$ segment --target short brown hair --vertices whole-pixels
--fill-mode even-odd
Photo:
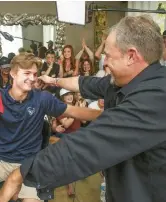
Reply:
[[[25,69],[30,69],[34,63],[37,67],[37,69],[41,68],[42,64],[42,63],[41,59],[38,58],[33,55],[35,54],[29,53],[24,53],[26,54],[18,55],[17,55],[12,59],[10,65],[11,63],[11,70],[16,70],[17,72],[18,68]]]
[[[126,16],[125,18],[121,19],[119,23],[114,26],[113,27],[110,31],[115,31],[116,33],[116,44],[119,49],[124,53],[132,46],[136,47],[137,49],[141,54],[144,58],[145,61],[149,64],[151,64],[156,61],[160,60],[162,55],[163,49],[163,40],[160,32],[160,28],[149,15],[142,15],[140,16]]]

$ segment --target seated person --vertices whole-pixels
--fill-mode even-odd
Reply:
[[[57,62],[56,64],[55,52],[52,50],[48,51],[46,53],[46,61],[43,63],[41,71],[41,75],[47,75],[54,78],[61,77],[63,77],[63,72],[61,67]]]
[[[93,74],[93,67],[92,63],[90,59],[86,59],[82,61],[80,71],[80,75],[83,76],[92,76]]]
[[[65,129],[64,133],[70,133],[75,131],[80,128],[81,124],[81,121],[77,119],[75,119],[71,117],[66,117],[62,115],[63,116],[58,117],[57,119],[59,122]],[[71,92],[65,89],[61,89],[60,92],[60,99],[65,103],[69,105],[70,105],[74,106],[75,104],[74,96],[73,92]]]
[[[82,48],[79,53],[75,56],[76,62],[76,67],[80,73],[81,69],[81,68],[83,64],[82,64],[84,60],[90,60],[90,61],[93,65],[94,61],[94,55],[92,51],[91,51],[86,44],[85,39],[82,39]]]
[[[64,136],[65,129],[63,125],[59,123],[59,122],[54,116],[51,121],[51,137],[49,138],[53,139],[58,140]]]
[[[59,122],[61,126],[61,128],[65,128],[64,129],[63,133],[66,134],[73,132],[77,130],[81,127],[81,121],[77,119],[71,117],[67,117],[63,115],[57,118],[57,119]],[[65,89],[61,89],[60,92],[60,97],[63,102],[69,105],[73,105],[74,107],[75,102],[74,98],[74,94],[71,92]],[[67,187],[67,191],[69,196],[71,196],[75,195],[73,187],[73,184],[69,184]]]
[[[41,75],[47,75],[53,78],[63,77],[63,73],[62,66],[55,62],[56,60],[55,56],[55,52],[52,50],[50,50],[46,52],[46,60],[43,64],[40,72]],[[50,91],[48,92],[55,93],[56,95],[60,92],[59,91],[57,88],[53,88],[45,86],[45,88],[43,89]]]
[[[0,60],[0,88],[7,88],[7,86],[8,86],[12,83],[12,79],[10,75],[10,62],[8,58],[6,57],[2,57]]]

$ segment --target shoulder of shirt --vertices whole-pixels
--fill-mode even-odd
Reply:
[[[7,88],[0,88],[0,92],[1,94],[5,94],[5,92],[9,89]]]
[[[44,91],[38,90],[38,94],[41,98],[42,99],[47,100],[51,98],[57,99],[57,97],[53,95],[51,95],[53,94],[45,90]]]
[[[4,90],[5,89],[0,88],[0,92]]]
[[[118,91],[122,92],[124,95],[128,95],[134,92],[148,92],[149,91],[153,92],[158,89],[161,93],[161,91],[166,92],[166,68],[161,66],[160,68],[156,68],[151,71],[146,72],[146,74],[144,73],[140,78],[140,76],[135,79],[133,79],[130,83],[123,87]]]
[[[163,79],[159,79],[155,81],[149,80],[150,81],[146,80],[141,82],[127,93],[126,92],[125,97],[126,97],[130,96],[129,97],[133,95],[138,95],[138,100],[143,92],[144,97],[146,93],[147,101],[148,99],[148,95],[152,94],[150,93],[155,93],[157,95],[161,94],[159,95],[163,98],[166,98],[166,78]]]

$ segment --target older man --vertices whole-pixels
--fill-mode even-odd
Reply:
[[[164,202],[166,198],[166,109],[165,105],[166,101],[166,69],[161,66],[159,62],[163,49],[163,42],[158,25],[150,18],[145,16],[130,17],[124,18],[116,25],[111,29],[105,45],[105,52],[106,56],[105,63],[110,69],[112,75],[103,78],[87,77],[80,77],[61,79],[55,79],[45,76],[39,78],[47,83],[53,85],[55,84],[73,91],[80,91],[82,96],[86,98],[95,99],[104,98],[105,102],[105,110],[99,118],[87,127],[76,132],[75,135],[68,135],[56,144],[49,146],[31,159],[24,162],[20,168],[13,172],[8,179],[0,194],[0,201],[5,202],[18,191],[23,180],[27,186],[31,182],[37,189],[40,196],[47,192],[49,197],[50,188],[58,187],[86,177],[100,171],[105,169],[106,187],[107,202]]]

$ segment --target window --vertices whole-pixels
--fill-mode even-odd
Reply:
[[[1,39],[2,48],[3,56],[8,56],[8,53],[13,52],[16,54],[18,54],[18,49],[21,47],[23,47],[23,40],[21,39],[14,38],[14,41],[11,42],[7,40],[1,35],[0,37]],[[2,26],[1,24],[0,29],[2,32],[6,32],[10,34],[14,37],[21,37],[22,39],[22,27],[20,25],[8,26]]]
[[[44,46],[48,47],[46,46],[48,46],[47,42],[50,40],[54,42],[55,42],[56,36],[56,25],[44,25],[43,28],[43,42]],[[54,44],[55,46],[55,43]]]
[[[147,10],[156,10],[158,7],[159,1],[128,1],[128,8],[134,9]],[[151,15],[154,21],[160,26],[161,32],[162,34],[163,32],[166,28],[166,19],[165,15],[158,14],[154,13],[148,13],[148,15]],[[137,16],[139,15],[144,14],[146,13],[132,12],[127,12],[126,15],[131,16]],[[164,2],[162,3],[164,7],[165,9],[166,7],[166,6]]]

